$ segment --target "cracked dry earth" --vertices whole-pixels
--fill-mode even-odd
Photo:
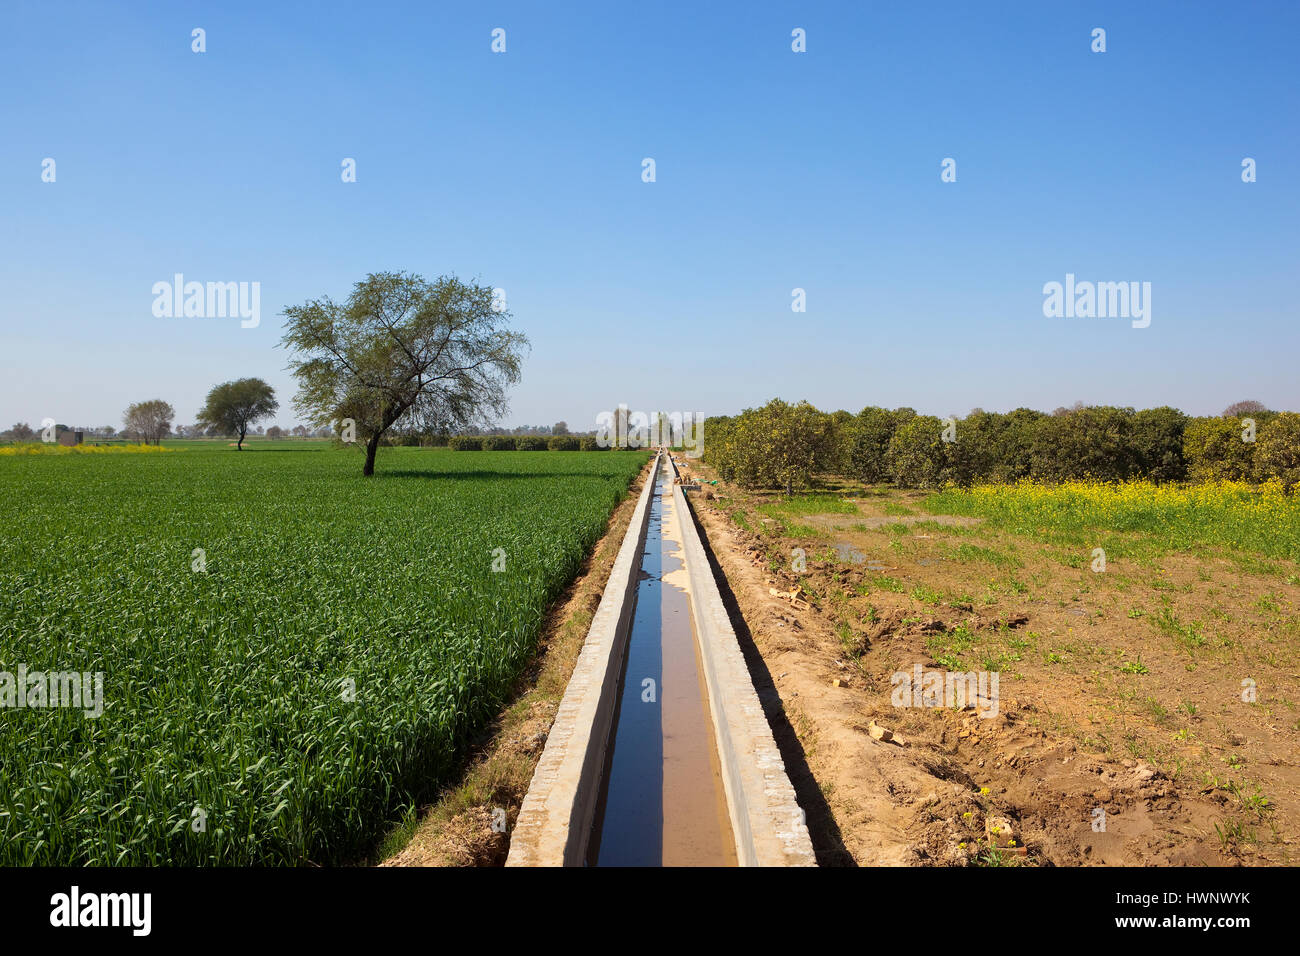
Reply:
[[[1275,578],[1257,578],[1228,561],[1210,570],[1171,555],[1154,568],[1114,568],[1103,583],[1034,542],[982,527],[979,519],[891,517],[925,495],[894,492],[855,501],[859,513],[799,517],[799,525],[765,519],[752,509],[764,499],[721,486],[689,495],[727,587],[723,589],[824,865],[1284,865],[1296,863],[1300,794],[1296,602],[1300,589]],[[995,717],[967,709],[892,705],[892,674],[928,670],[998,670],[1001,680]],[[1215,622],[1212,641],[1184,648],[1152,625],[1150,616],[1172,606],[1172,613]],[[1259,683],[1259,704],[1242,703],[1241,680],[1248,673]],[[807,554],[806,574],[794,574],[790,558],[796,547]],[[1260,593],[1271,594],[1276,613],[1255,612]]]

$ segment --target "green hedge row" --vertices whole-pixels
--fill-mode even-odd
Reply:
[[[453,436],[449,441],[449,447],[457,451],[546,451],[605,451],[610,449],[598,445],[596,438],[589,436],[523,436],[492,435],[488,436]]]
[[[1193,418],[1170,406],[1143,410],[1103,406],[1064,408],[1050,414],[1023,408],[1004,414],[976,410],[963,418],[941,419],[906,409],[865,408],[856,415],[843,410],[828,414],[805,402],[792,404],[775,399],[761,408],[747,409],[738,416],[709,418],[705,424],[704,460],[720,470],[722,477],[752,487],[808,486],[824,475],[842,475],[869,483],[890,482],[902,487],[925,488],[988,482],[1146,479],[1158,482],[1221,480],[1280,481],[1289,488],[1300,485],[1300,414],[1264,410]]]

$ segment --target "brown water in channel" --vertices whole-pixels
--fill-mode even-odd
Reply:
[[[666,465],[658,472],[643,550],[634,616],[621,678],[615,721],[589,853],[589,863],[604,866],[729,866],[737,862],[690,603],[689,577],[685,569],[680,523],[691,516],[678,514],[673,500],[671,467]]]

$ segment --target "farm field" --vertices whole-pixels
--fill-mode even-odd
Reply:
[[[499,710],[533,646],[545,610],[572,577],[647,456],[642,453],[456,453],[441,449],[391,449],[372,483],[357,483],[358,455],[326,444],[264,443],[245,453],[198,443],[159,454],[18,455],[0,458],[0,670],[103,672],[103,713],[95,718],[71,708],[8,708],[0,725],[0,864],[340,864],[364,859],[392,819],[431,793],[456,765],[468,739]]]
[[[1295,865],[1300,859],[1300,779],[1293,759],[1300,747],[1300,500],[1272,488],[1222,482],[1199,485],[1016,485],[924,492],[832,481],[817,492],[793,497],[724,485],[702,496],[699,514],[757,651],[788,716],[788,734],[806,756],[809,821],[822,863],[866,862],[911,865]],[[968,708],[899,706],[892,699],[895,676],[916,669],[1000,674],[1000,704],[986,720]],[[887,744],[866,733],[875,724],[897,735]],[[792,565],[797,548],[807,555],[802,572]]]
[[[1062,545],[1101,547],[1114,554],[1151,557],[1176,551],[1208,555],[1219,549],[1250,552],[1269,557],[1300,560],[1300,498],[1286,494],[1280,484],[1255,485],[1228,481],[1185,486],[1138,481],[1115,484],[1072,482],[1049,486],[1027,482],[1011,485],[987,485],[966,489],[948,489],[927,500],[926,509],[935,513],[980,516],[1008,530],[1031,534]]]

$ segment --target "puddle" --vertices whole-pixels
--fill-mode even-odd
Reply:
[[[846,541],[837,541],[834,545],[837,555],[837,559],[840,563],[861,564],[867,561],[867,557],[850,542]]]
[[[737,862],[691,612],[689,586],[668,466],[658,473],[643,550],[632,628],[621,678],[615,722],[588,857],[588,863],[603,866],[727,866]]]

